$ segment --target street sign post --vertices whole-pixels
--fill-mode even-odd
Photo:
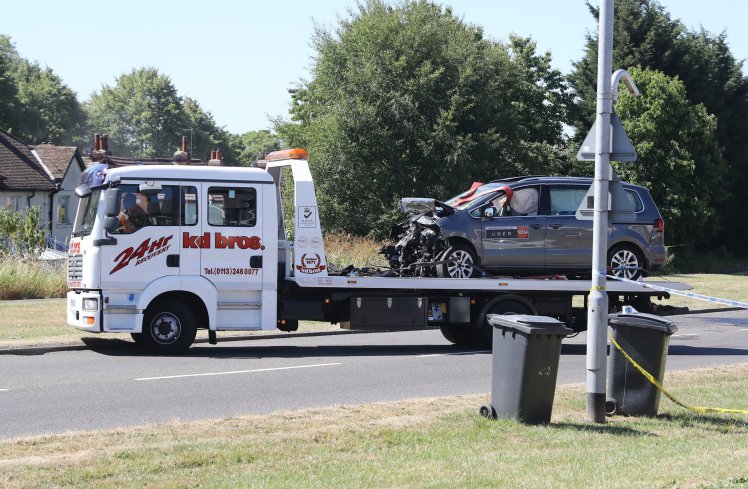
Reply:
[[[623,81],[634,95],[640,94],[630,75],[624,70],[618,70],[611,75],[612,63],[614,0],[601,0],[599,18],[597,100],[595,123],[577,155],[579,160],[595,160],[595,176],[591,189],[577,211],[578,218],[593,219],[592,278],[588,304],[587,347],[586,365],[587,371],[586,419],[590,422],[605,423],[605,408],[608,299],[606,286],[607,234],[609,217],[622,218],[632,211],[617,176],[610,165],[610,160],[627,161],[636,161],[636,152],[619,119],[613,112],[613,102],[616,98],[618,82]],[[609,216],[609,210],[623,213]],[[609,202],[609,188],[611,193]]]

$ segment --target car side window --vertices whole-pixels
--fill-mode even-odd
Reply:
[[[634,208],[634,212],[639,212],[643,210],[643,204],[637,192],[633,190],[626,189],[626,196]]]
[[[252,227],[256,225],[257,200],[256,189],[252,188],[211,187],[208,191],[208,224],[215,226],[244,227]]]
[[[550,188],[550,215],[574,215],[584,199],[587,193],[587,189],[567,188]]]

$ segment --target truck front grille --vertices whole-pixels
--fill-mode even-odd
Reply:
[[[69,284],[75,282],[80,283],[82,279],[82,269],[83,259],[82,254],[68,254],[67,271],[67,278]]]

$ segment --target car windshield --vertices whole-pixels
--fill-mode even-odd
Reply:
[[[478,200],[482,201],[490,195],[494,195],[503,185],[495,183],[490,183],[473,188],[449,199],[445,203],[457,209],[462,210],[466,209]]]

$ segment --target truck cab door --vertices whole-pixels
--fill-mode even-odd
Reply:
[[[206,241],[201,248],[201,269],[203,276],[213,283],[217,291],[217,328],[226,330],[235,329],[262,329],[262,299],[264,267],[270,267],[266,273],[275,273],[275,263],[263,263],[263,234],[260,220],[263,210],[263,185],[233,183],[202,183],[206,202],[202,206],[203,237]]]
[[[139,183],[125,183],[117,187],[120,201],[119,228],[107,232],[107,238],[98,240],[101,269],[101,288],[113,291],[109,302],[114,306],[135,306],[135,296],[151,282],[159,277],[179,274],[179,269],[167,266],[167,255],[179,253],[179,221],[177,216],[162,212],[162,206],[173,206],[179,194],[179,185],[164,185],[156,192],[143,193],[139,189]]]

